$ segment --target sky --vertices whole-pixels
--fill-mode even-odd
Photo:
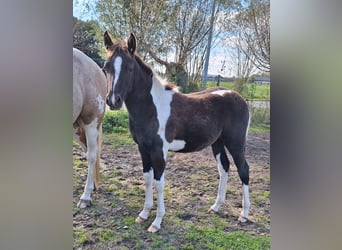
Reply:
[[[229,59],[228,57],[227,59],[227,54],[222,46],[219,43],[217,44],[211,48],[209,60],[208,71],[208,75],[216,75],[220,74],[222,76],[228,77],[234,75],[234,70],[231,69],[227,63]],[[79,0],[75,1],[75,0],[73,2],[73,16],[77,17],[78,19],[87,20],[91,19],[91,16],[85,14],[85,10],[82,6],[82,2],[84,2],[83,0]],[[226,61],[225,66],[223,71],[221,71],[222,67],[222,63],[224,60]]]

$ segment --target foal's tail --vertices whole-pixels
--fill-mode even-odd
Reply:
[[[100,158],[101,154],[102,140],[102,122],[99,126],[98,130],[98,134],[97,143],[98,147],[96,159],[94,175],[94,184],[96,189],[98,189],[99,185],[100,175]]]

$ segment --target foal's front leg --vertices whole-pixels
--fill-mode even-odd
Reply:
[[[151,168],[148,172],[144,172],[145,191],[145,198],[144,207],[142,211],[139,214],[135,221],[138,223],[144,222],[144,221],[148,219],[151,208],[152,210],[153,204],[153,185],[152,187],[153,181],[153,171]]]
[[[163,173],[159,180],[157,179],[155,179],[155,184],[157,192],[157,208],[156,217],[155,219],[148,229],[149,232],[154,233],[158,231],[161,227],[161,223],[164,215],[165,215],[164,196],[164,184],[165,186],[164,179],[164,175]]]
[[[143,168],[143,172],[145,187],[145,198],[144,207],[142,211],[139,214],[135,221],[138,223],[141,223],[148,219],[151,208],[152,210],[153,204],[153,177],[152,162],[150,157],[148,153],[140,146],[139,145],[139,150],[142,158]]]
[[[148,229],[149,232],[154,233],[158,231],[161,227],[161,223],[163,218],[165,214],[164,197],[164,187],[165,183],[164,178],[164,172],[165,168],[168,149],[168,145],[163,145],[163,147],[162,148],[158,148],[154,151],[151,152],[151,158],[153,167],[155,183],[157,194],[157,208],[156,217]]]

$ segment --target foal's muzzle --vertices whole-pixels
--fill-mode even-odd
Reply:
[[[113,104],[112,99],[109,94],[106,99],[106,102],[108,106],[109,106],[111,110],[116,110],[121,108],[123,103],[123,98],[119,95],[114,95],[114,102]]]

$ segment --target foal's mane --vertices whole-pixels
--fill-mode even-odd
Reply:
[[[167,82],[167,80],[163,79],[160,78],[160,76],[153,72],[153,71],[149,65],[145,62],[143,60],[136,52],[134,55],[137,62],[144,71],[149,75],[153,76],[153,75],[159,80],[160,84],[164,86],[165,88],[165,90],[173,90],[177,92],[178,92],[178,88],[175,84]]]

